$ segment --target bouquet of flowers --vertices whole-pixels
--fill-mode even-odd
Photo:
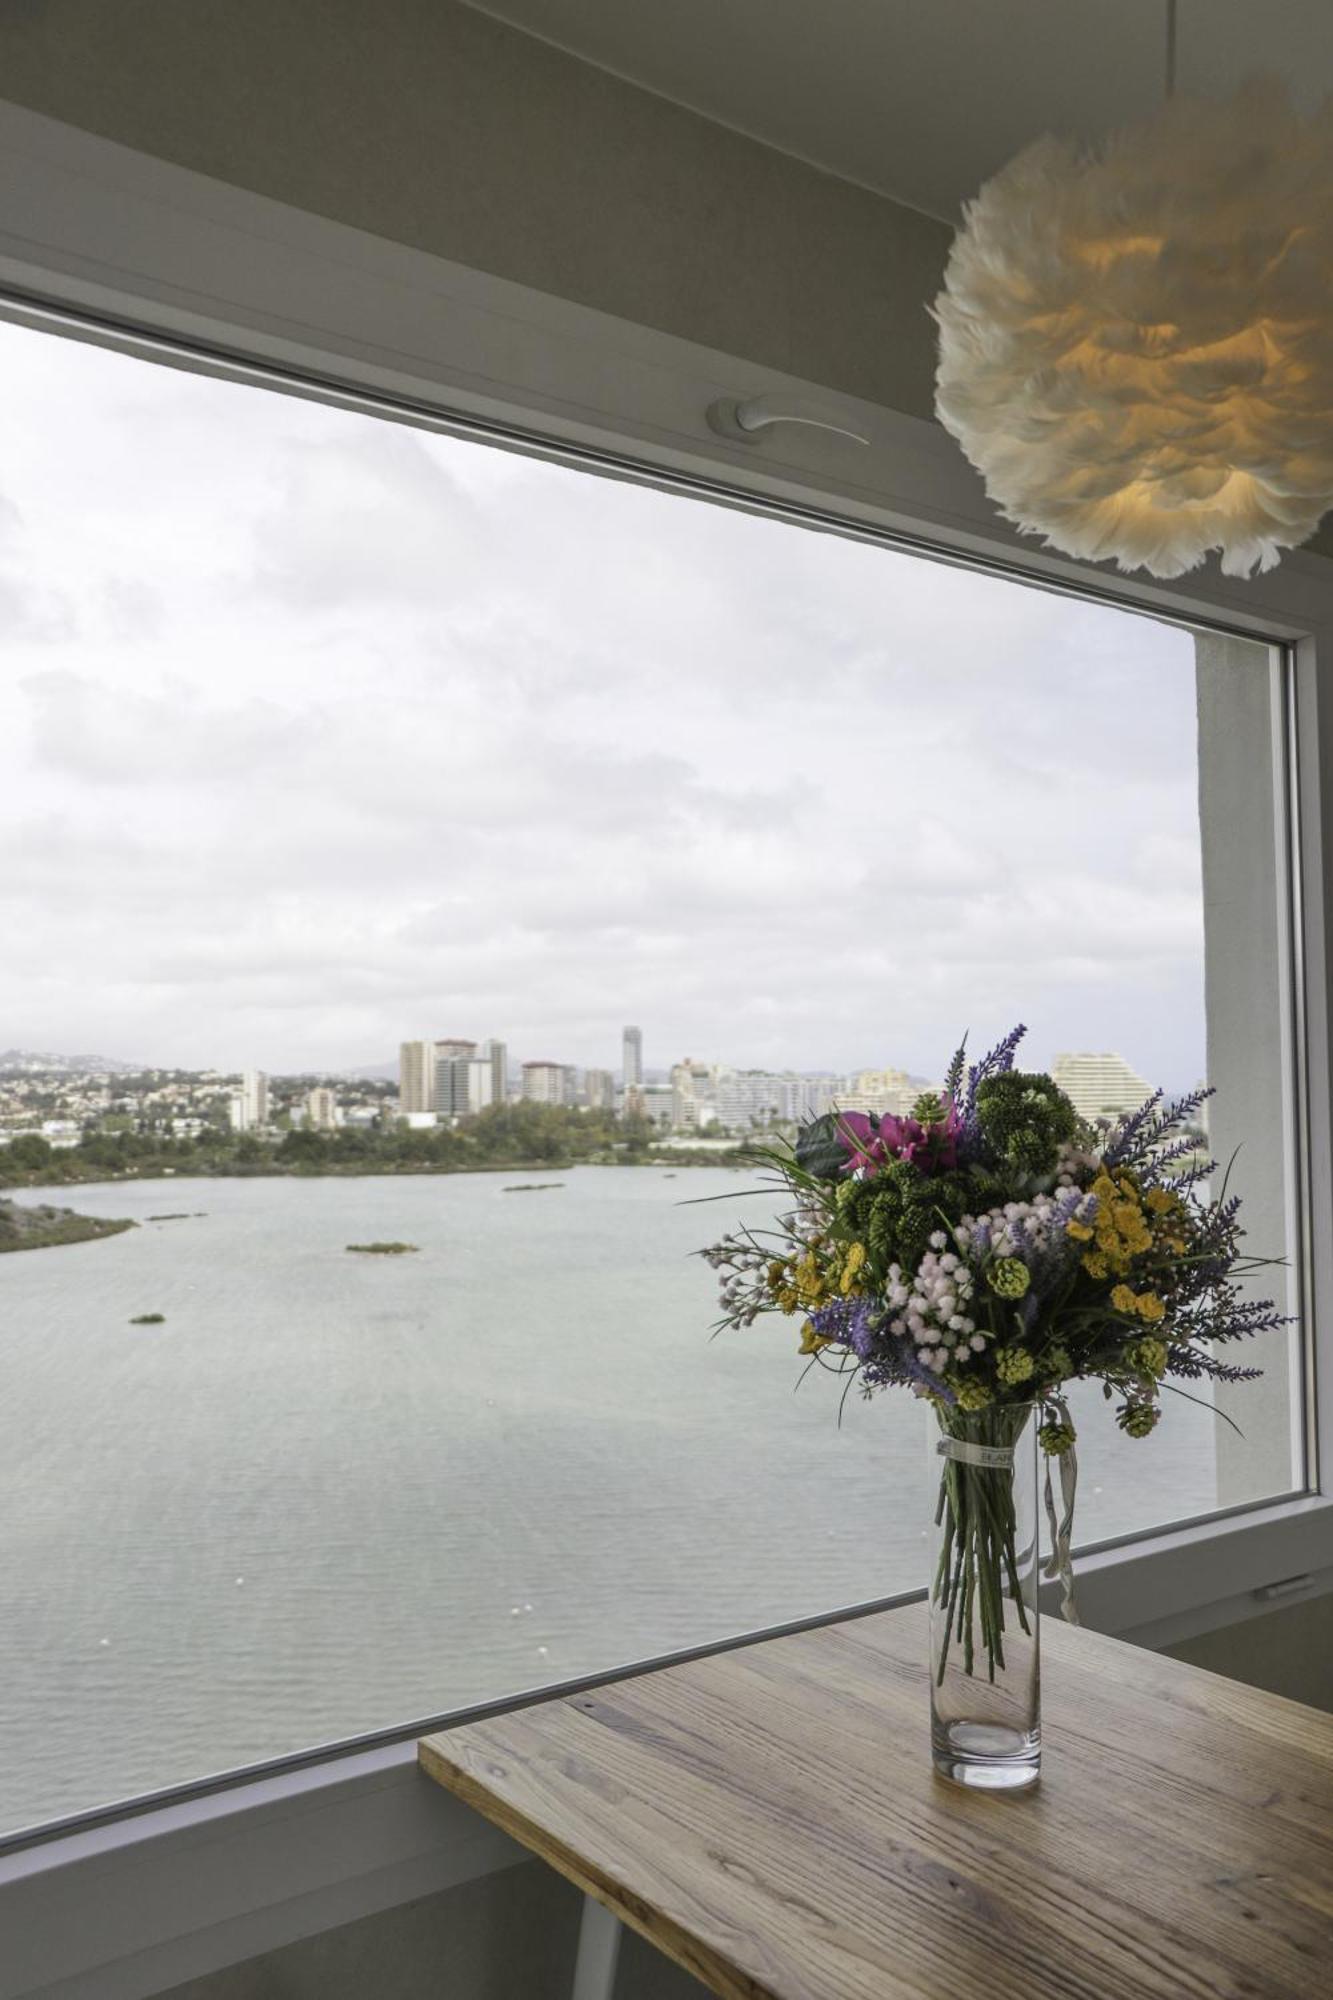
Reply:
[[[1070,1615],[1069,1537],[1072,1524],[1075,1430],[1064,1391],[1072,1381],[1100,1379],[1122,1430],[1139,1439],[1158,1425],[1163,1392],[1202,1378],[1236,1382],[1260,1373],[1219,1360],[1216,1349],[1285,1323],[1272,1302],[1248,1299],[1243,1284],[1264,1260],[1242,1257],[1238,1199],[1208,1192],[1215,1169],[1187,1130],[1207,1091],[1168,1103],[1159,1091],[1134,1114],[1088,1127],[1050,1077],[1014,1068],[1022,1026],[970,1068],[960,1049],[940,1093],[921,1096],[908,1117],[832,1111],[803,1127],[792,1145],[766,1145],[758,1154],[793,1205],[772,1229],[738,1231],[702,1253],[720,1274],[724,1327],[747,1327],[766,1311],[800,1316],[800,1352],[866,1394],[901,1385],[931,1405],[947,1440],[936,1513],[943,1530],[932,1596],[972,1673],[978,1632],[991,1680],[1002,1665],[1006,1604],[1027,1629],[1015,1551],[1012,1480],[998,1477],[1035,1406],[1047,1468],[1047,1503],[1054,1539],[1048,1574],[1062,1576]],[[1066,1518],[1057,1526],[1050,1484],[1050,1461],[1060,1461]]]

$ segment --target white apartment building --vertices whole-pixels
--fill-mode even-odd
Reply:
[[[1090,1121],[1102,1117],[1117,1118],[1126,1112],[1136,1110],[1151,1094],[1151,1086],[1117,1053],[1064,1052],[1056,1055],[1049,1071],[1052,1078],[1071,1100],[1080,1117]]]
[[[637,1088],[643,1081],[642,1030],[633,1025],[624,1027],[622,1043],[622,1083],[626,1091]]]
[[[229,1101],[229,1120],[233,1130],[240,1132],[260,1130],[267,1126],[269,1118],[269,1080],[266,1073],[255,1070],[243,1071],[240,1089],[233,1093]]]
[[[494,1066],[490,1055],[472,1055],[440,1057],[435,1066],[435,1102],[437,1114],[442,1118],[455,1118],[475,1115],[495,1102],[494,1087]]]
[[[335,1091],[327,1086],[317,1086],[309,1091],[305,1100],[306,1124],[315,1130],[328,1131],[335,1130],[340,1121],[338,1103]]]
[[[717,1121],[716,1087],[718,1073],[716,1067],[688,1059],[673,1066],[670,1073],[670,1085],[672,1093],[672,1124],[674,1129],[697,1129]]]
[[[743,1133],[781,1121],[784,1116],[784,1083],[790,1080],[770,1072],[721,1070],[718,1075],[715,1087],[716,1116],[719,1123],[731,1130]]]
[[[401,1111],[405,1115],[432,1112],[435,1108],[435,1080],[436,1044],[430,1040],[404,1041],[400,1046],[399,1071],[399,1094]]]
[[[631,1093],[626,1093],[627,1101],[631,1099],[638,1115],[647,1117],[653,1124],[665,1130],[670,1130],[673,1122],[674,1091],[669,1083],[642,1083]]]
[[[609,1070],[593,1068],[585,1071],[584,1075],[582,1096],[587,1108],[595,1110],[615,1110],[616,1090],[614,1074]]]
[[[900,1117],[909,1115],[923,1088],[899,1068],[863,1069],[850,1075],[836,1093],[837,1108]]]
[[[491,1090],[490,1103],[504,1104],[508,1097],[508,1051],[505,1041],[491,1038],[482,1045],[481,1056],[489,1062],[491,1067]]]
[[[831,1076],[783,1076],[782,1081],[782,1115],[785,1121],[801,1125],[825,1114],[839,1104],[842,1079]]]
[[[524,1101],[543,1104],[562,1105],[566,1103],[568,1069],[565,1065],[547,1061],[529,1061],[522,1065],[522,1094]]]

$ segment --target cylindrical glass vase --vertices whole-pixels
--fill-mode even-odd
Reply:
[[[937,1772],[954,1783],[994,1790],[1020,1790],[1037,1783],[1040,1760],[1040,1708],[1038,1584],[1039,1537],[1036,1406],[993,1405],[975,1412],[939,1406],[930,1437],[935,1501],[930,1578],[930,1624],[932,1755]]]

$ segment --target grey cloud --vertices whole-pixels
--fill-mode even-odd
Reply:
[[[55,644],[18,639],[0,683],[0,905],[17,944],[0,968],[0,1040],[105,1044],[170,1060],[301,1068],[386,1056],[404,1034],[503,1033],[516,1053],[615,1065],[620,1023],[641,1017],[654,1065],[684,1053],[810,1067],[893,1061],[930,1073],[966,1027],[981,1036],[1026,1013],[1048,1045],[1115,1046],[1167,1082],[1190,1082],[1202,1064],[1191,644],[1175,631],[852,543],[112,357],[0,328],[26,464],[50,448],[92,468],[53,515],[25,502],[21,527],[37,589],[74,577],[73,622]]]

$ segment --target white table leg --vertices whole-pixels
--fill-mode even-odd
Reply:
[[[616,1971],[623,1927],[613,1913],[591,1896],[585,1895],[571,2000],[613,2000]]]

